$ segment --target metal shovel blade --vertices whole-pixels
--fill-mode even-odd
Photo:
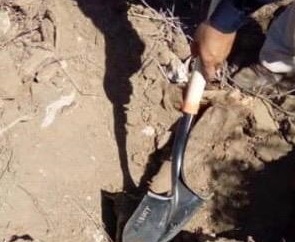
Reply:
[[[190,219],[203,202],[201,198],[195,194],[182,183],[180,190],[180,197],[177,209],[172,218],[169,217],[172,204],[172,197],[160,196],[150,192],[146,195],[126,225],[123,232],[123,242],[166,242],[173,238]]]
[[[153,193],[149,192],[143,199],[127,223],[124,229],[123,234],[123,242],[158,242],[160,238],[166,230],[167,225],[169,217],[169,213],[171,208],[171,197],[160,196]]]
[[[202,204],[204,200],[200,197],[191,191],[185,184],[186,183],[181,182],[178,186],[179,186],[179,194],[180,196],[177,208],[169,222],[166,226],[166,230],[164,234],[160,238],[159,242],[165,242],[169,241],[177,235],[185,225],[192,217],[196,212],[198,209]]]

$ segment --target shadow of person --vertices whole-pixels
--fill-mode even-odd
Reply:
[[[126,137],[127,133],[125,127],[127,119],[125,106],[129,103],[132,92],[132,87],[129,78],[141,67],[141,55],[144,50],[144,44],[140,39],[137,33],[128,20],[127,15],[128,6],[125,0],[75,0],[80,8],[86,16],[90,18],[98,29],[103,34],[105,39],[106,69],[104,79],[104,89],[107,96],[113,106],[114,124],[114,131],[117,144],[121,168],[123,175],[123,190],[127,192],[134,192],[136,188],[130,173],[128,166],[128,160],[126,146]]]
[[[174,238],[172,242],[197,242],[222,241],[226,242],[235,241],[251,241],[250,237],[257,242],[291,242],[295,241],[295,177],[295,165],[294,161],[295,155],[295,149],[288,155],[270,163],[266,163],[262,170],[252,170],[244,173],[237,167],[229,169],[228,165],[219,164],[214,166],[215,171],[226,180],[222,181],[217,178],[219,183],[221,184],[220,191],[216,191],[213,207],[211,212],[215,223],[219,223],[230,219],[235,228],[218,233],[213,236],[209,234],[203,233],[202,228],[195,228],[196,232],[183,231]],[[228,189],[229,181],[234,177],[244,181],[237,186],[230,185],[232,190],[230,194],[224,195],[224,191]],[[247,197],[243,197],[237,195],[243,191],[247,193]],[[245,198],[248,202],[240,206]]]
[[[229,219],[233,222],[235,229],[222,232],[216,235],[223,238],[247,241],[248,236],[252,236],[255,242],[263,242],[294,241],[294,218],[295,212],[294,201],[295,189],[294,185],[295,165],[294,161],[295,153],[295,149],[288,155],[270,163],[266,163],[262,170],[250,170],[246,172],[237,172],[238,168],[237,166],[233,175],[233,169],[229,169],[221,166],[215,170],[217,173],[231,179],[236,176],[241,182],[239,186],[233,186],[230,193],[225,197],[217,192],[212,216],[214,216],[216,222],[224,221],[225,219]],[[221,187],[223,191],[229,188],[226,185]],[[240,194],[246,194],[242,197]]]
[[[128,198],[130,194],[136,194],[138,190],[131,176],[128,164],[127,147],[127,131],[125,126],[127,121],[126,106],[130,101],[130,96],[133,90],[129,78],[141,68],[141,56],[144,50],[145,46],[130,22],[127,15],[128,7],[126,0],[75,0],[84,15],[90,18],[99,31],[104,35],[105,43],[105,67],[106,67],[103,84],[106,95],[113,107],[114,129],[121,169],[123,174],[123,182],[122,180],[123,191],[118,193],[110,193],[106,191],[101,191],[102,201],[102,218],[108,232],[112,238],[116,237],[116,241],[120,241],[121,232],[123,226],[134,209],[135,205],[132,206],[133,202]]]

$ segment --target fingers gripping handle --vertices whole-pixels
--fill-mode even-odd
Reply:
[[[202,96],[203,93],[205,88],[206,82],[202,74],[201,75],[200,61],[201,60],[197,59],[195,65],[196,65],[192,75],[188,89],[186,95],[182,110],[184,113],[193,114],[197,114]],[[220,0],[211,0],[207,16],[208,20],[220,2]]]
[[[206,82],[203,76],[199,71],[195,70],[194,70],[192,74],[188,89],[185,98],[182,110],[184,113],[193,114],[197,114],[205,87],[206,83]]]

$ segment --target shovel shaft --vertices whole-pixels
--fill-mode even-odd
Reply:
[[[182,170],[182,166],[184,157],[184,153],[186,146],[190,129],[191,125],[192,124],[194,115],[190,114],[184,114],[182,118],[179,121],[174,143],[172,151],[172,195],[173,199],[170,214],[172,217],[174,213],[177,208],[179,202],[180,192],[179,193],[180,182],[182,182],[182,175],[181,177]]]
[[[194,115],[188,114],[184,114],[182,118],[179,121],[178,127],[173,147],[172,156],[172,181],[173,187],[172,185],[173,190],[171,194],[176,195],[177,191],[177,184],[181,176],[181,172],[184,155],[184,153],[186,146],[190,129],[191,125],[193,121]]]
[[[205,88],[206,82],[202,74],[199,72],[200,68],[199,61],[196,61],[194,70],[191,77],[190,83],[188,87],[183,106],[182,110],[184,114],[183,115],[179,122],[176,134],[172,151],[172,194],[173,200],[170,214],[171,218],[177,209],[179,202],[181,183],[183,183],[182,169],[185,150],[189,134],[192,124],[194,116],[198,111],[200,104],[201,99]]]

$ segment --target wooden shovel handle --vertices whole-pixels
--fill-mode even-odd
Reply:
[[[203,93],[205,88],[206,82],[203,76],[199,71],[195,70],[196,71],[193,71],[184,102],[182,110],[184,113],[191,114],[193,115],[198,113],[199,108]]]

